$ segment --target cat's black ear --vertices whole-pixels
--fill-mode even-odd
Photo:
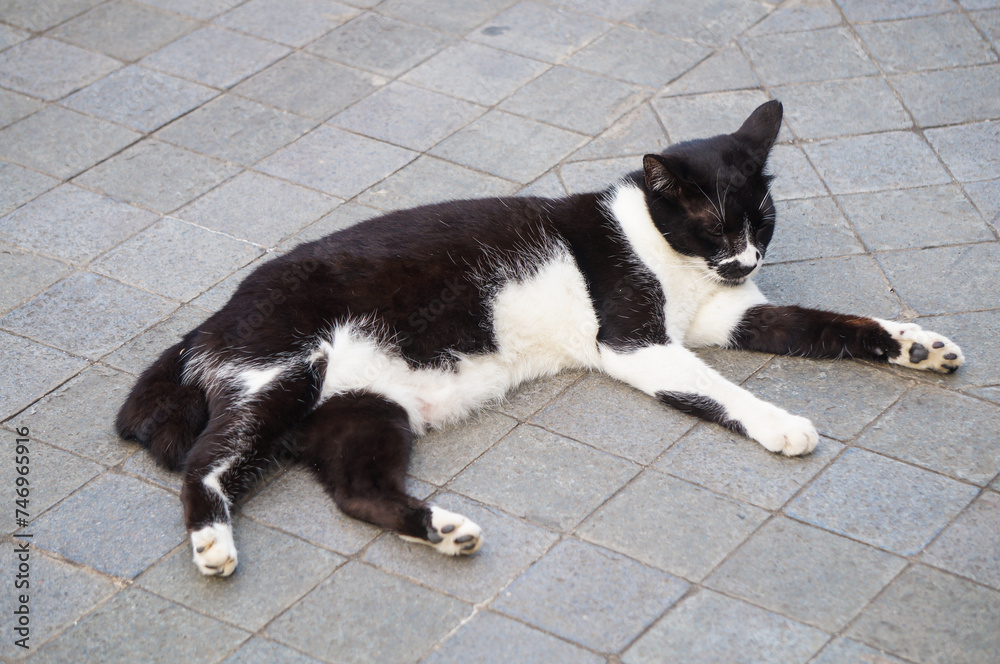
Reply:
[[[753,157],[758,161],[759,165],[763,164],[779,133],[783,114],[783,109],[781,103],[775,99],[761,105],[753,112],[734,135],[748,147]]]
[[[650,190],[666,195],[676,195],[680,193],[680,186],[682,179],[682,174],[680,166],[677,162],[662,155],[648,154],[643,157],[643,167],[646,186]]]

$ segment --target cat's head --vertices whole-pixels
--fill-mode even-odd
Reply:
[[[709,278],[730,285],[741,284],[758,270],[773,232],[775,210],[769,191],[770,177],[765,171],[767,157],[780,129],[783,109],[779,101],[770,101],[758,107],[735,133],[676,144],[659,155],[645,155],[643,163],[643,171],[652,219],[673,249],[681,254],[703,260]]]

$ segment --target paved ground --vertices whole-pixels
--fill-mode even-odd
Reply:
[[[1000,63],[1000,3],[996,0],[806,0],[775,5],[748,1],[488,0],[0,0],[0,342],[4,496],[14,501],[16,428],[29,429],[29,590],[16,590],[15,505],[5,507],[0,657],[31,662],[943,662],[1000,662]],[[969,361],[959,374],[941,378],[867,365],[712,352],[705,358],[750,390],[815,421],[823,436],[816,453],[805,459],[781,459],[599,376],[573,373],[524,388],[506,403],[419,443],[412,471],[414,490],[479,521],[488,536],[475,558],[453,561],[341,516],[301,469],[283,468],[243,504],[236,528],[241,568],[231,580],[202,579],[192,566],[180,519],[177,477],[154,469],[145,453],[110,433],[113,414],[137,374],[152,357],[222,303],[244,273],[276,252],[387,209],[448,197],[526,192],[557,195],[602,184],[671,142],[733,129],[769,96],[784,101],[787,121],[773,155],[780,224],[761,287],[774,299],[920,322],[959,341]],[[31,650],[18,649],[12,622],[20,594],[28,594]]]

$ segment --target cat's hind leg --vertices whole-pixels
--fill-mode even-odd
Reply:
[[[331,397],[313,412],[304,424],[300,439],[304,457],[340,509],[347,515],[395,532],[405,539],[426,544],[447,555],[462,555],[474,553],[482,546],[483,538],[479,526],[462,516],[425,503],[407,494],[404,486],[414,435],[406,412],[401,406],[376,395],[361,392]]]

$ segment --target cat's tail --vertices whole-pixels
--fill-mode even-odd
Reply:
[[[201,387],[195,384],[188,385],[182,384],[182,375],[186,361],[188,345],[196,333],[192,332],[181,341],[164,352],[141,376],[117,415],[115,427],[122,438],[138,442],[147,448],[161,465],[171,470],[179,469],[198,436],[207,424],[209,415],[206,397]]]

